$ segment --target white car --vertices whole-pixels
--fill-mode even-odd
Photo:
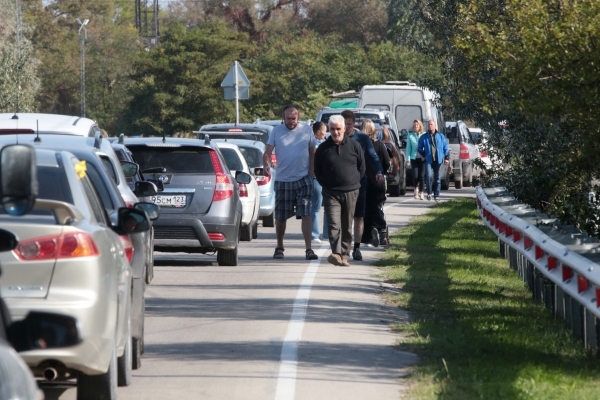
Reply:
[[[215,139],[214,141],[217,145],[223,156],[228,167],[234,176],[237,171],[242,171],[251,175],[253,180],[248,184],[239,184],[239,194],[242,205],[242,217],[240,237],[240,241],[250,241],[258,236],[258,223],[260,208],[260,195],[258,186],[255,178],[238,146],[227,141],[227,139]]]

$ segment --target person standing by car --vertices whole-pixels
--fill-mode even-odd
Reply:
[[[424,165],[423,158],[417,151],[419,137],[424,134],[424,128],[422,122],[419,120],[414,120],[413,125],[413,129],[408,133],[407,140],[406,154],[407,158],[407,166],[410,165],[412,169],[412,180],[414,188],[414,198],[424,200],[423,190],[424,188]]]
[[[371,139],[365,134],[354,128],[355,120],[355,116],[353,112],[349,110],[345,110],[341,114],[345,122],[345,135],[357,141],[363,150],[363,154],[367,164],[371,163],[371,167],[375,173],[375,180],[383,185],[384,178],[380,161],[375,152]],[[362,255],[359,248],[364,228],[364,219],[366,203],[367,185],[367,176],[363,175],[354,214],[354,249],[352,252],[353,259],[358,261],[362,260]],[[374,237],[372,245],[376,247],[379,245],[378,237]]]
[[[301,219],[302,232],[305,242],[305,259],[315,261],[318,257],[311,248],[311,199],[313,186],[314,168],[314,157],[316,145],[316,141],[310,126],[299,123],[299,108],[294,105],[286,105],[283,110],[284,123],[275,127],[269,137],[263,159],[265,174],[271,177],[271,157],[273,150],[277,147],[277,173],[275,179],[275,194],[276,198],[275,211],[277,247],[272,258],[283,259],[284,255],[283,241],[286,229],[286,221],[295,214],[297,219]]]
[[[428,132],[419,137],[417,152],[424,158],[427,169],[426,177],[427,195],[427,199],[431,201],[431,196],[433,191],[434,200],[438,201],[440,194],[440,170],[442,163],[449,164],[449,149],[445,136],[437,131],[435,120],[428,120]]]
[[[367,191],[364,221],[364,228],[361,242],[364,243],[372,244],[374,237],[378,237],[379,245],[387,245],[389,242],[387,234],[387,226],[383,210],[383,206],[386,200],[386,189],[385,184],[378,183],[375,178],[375,172],[368,163],[366,170],[367,180]],[[390,167],[390,158],[386,146],[378,139],[380,135],[373,122],[369,119],[365,119],[362,123],[361,130],[364,133],[372,140],[375,151],[380,161],[384,171],[388,171]]]
[[[329,120],[330,137],[318,147],[315,157],[315,176],[322,187],[323,198],[328,224],[328,235],[332,253],[328,257],[328,262],[337,266],[349,266],[348,258],[352,244],[352,232],[351,227],[361,183],[366,167],[364,159],[364,153],[359,143],[345,136],[344,118],[339,115],[333,115]]]
[[[322,236],[321,235],[319,227],[319,216],[322,205],[322,187],[316,179],[313,182],[313,186],[311,202],[311,207],[312,239],[313,243],[321,244],[320,236],[325,237],[327,220],[324,215]],[[317,147],[326,140],[327,128],[324,122],[317,121],[312,126],[313,131],[317,145],[315,146]]]

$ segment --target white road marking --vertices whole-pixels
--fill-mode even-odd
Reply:
[[[304,275],[296,296],[286,335],[282,346],[281,357],[281,361],[276,390],[275,400],[293,400],[295,396],[295,388],[298,358],[298,344],[301,339],[311,288],[322,258],[325,252],[329,247],[329,242],[323,244],[316,253],[320,259],[311,261]]]

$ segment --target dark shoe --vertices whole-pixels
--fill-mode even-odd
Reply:
[[[385,246],[389,245],[389,239],[387,233],[387,229],[379,231],[378,236],[379,234],[379,241],[381,246]]]
[[[337,266],[343,266],[343,261],[342,257],[338,254],[333,253],[328,256],[327,261],[331,264]]]
[[[317,260],[318,258],[318,257],[314,252],[312,249],[307,249],[306,252],[305,256],[306,260]]]
[[[375,228],[372,228],[371,232],[372,236],[370,243],[373,247],[378,247],[380,243],[378,232],[379,231]]]
[[[363,258],[361,253],[359,249],[358,248],[353,250],[352,255],[353,259],[357,261],[362,261]]]
[[[275,259],[283,259],[284,257],[284,248],[276,248],[273,257]]]

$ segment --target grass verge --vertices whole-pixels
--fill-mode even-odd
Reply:
[[[473,199],[459,199],[436,205],[430,213],[414,219],[409,226],[394,236],[389,250],[379,263],[386,279],[402,288],[401,293],[388,295],[388,300],[410,312],[412,322],[393,326],[394,330],[402,333],[400,348],[420,354],[421,359],[409,377],[409,399],[600,399],[600,360],[582,348],[581,344],[540,304],[531,300],[531,294],[515,272],[508,267],[508,261],[500,257],[496,235],[482,224]]]

